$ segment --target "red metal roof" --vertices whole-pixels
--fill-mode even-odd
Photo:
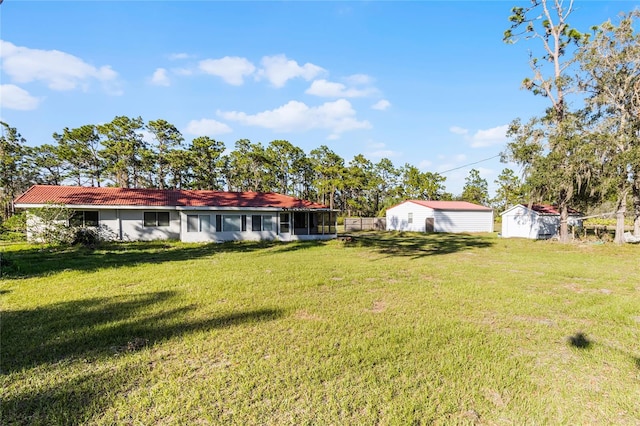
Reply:
[[[250,208],[269,207],[293,209],[329,209],[325,205],[275,193],[243,192],[230,192],[203,190],[176,190],[142,189],[103,187],[91,187],[34,185],[15,200],[16,207],[23,205],[54,203],[69,205],[119,206],[190,207],[243,207]]]
[[[434,210],[447,210],[470,211],[491,211],[491,208],[464,201],[442,201],[420,200],[409,200],[404,202],[410,202],[414,203],[430,208]]]
[[[557,205],[537,204],[533,204],[530,208],[540,214],[559,215],[560,213]],[[572,208],[568,208],[569,214],[575,215],[579,215],[580,213]]]

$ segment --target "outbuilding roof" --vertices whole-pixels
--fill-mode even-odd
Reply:
[[[15,200],[16,207],[25,207],[50,203],[62,204],[70,206],[97,206],[162,207],[235,207],[256,208],[265,207],[289,209],[329,209],[326,205],[300,199],[293,197],[275,193],[245,192],[231,192],[204,190],[172,190],[101,187],[56,186],[50,185],[34,185]]]
[[[468,202],[462,201],[443,201],[421,200],[408,200],[401,203],[397,205],[400,205],[409,202],[413,203],[436,210],[463,211],[492,211],[491,208],[476,204]]]
[[[543,215],[559,215],[560,213],[557,205],[543,204],[532,204],[530,209],[537,213]],[[523,204],[518,204],[504,211],[502,215],[520,206],[525,208],[529,208]],[[568,210],[569,215],[581,215],[581,213],[574,209],[569,207]]]

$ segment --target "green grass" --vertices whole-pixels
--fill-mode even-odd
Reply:
[[[2,424],[8,424],[570,424],[639,424],[640,416],[640,247],[631,245],[559,244],[554,242],[499,239],[492,235],[361,233],[349,241],[204,245],[173,243],[135,243],[106,245],[95,250],[45,248],[23,244],[1,245],[3,276],[0,280]]]

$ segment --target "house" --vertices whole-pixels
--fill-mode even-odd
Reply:
[[[556,206],[538,204],[534,204],[529,207],[519,204],[506,210],[501,214],[502,218],[502,227],[501,236],[505,238],[549,239],[557,234],[560,226],[560,213]],[[569,214],[568,225],[582,226],[581,214],[573,209],[569,209]]]
[[[386,216],[387,230],[426,232],[447,232],[451,233],[474,232],[493,232],[493,209],[464,201],[436,201],[408,200],[387,209]]]
[[[185,242],[216,242],[242,240],[311,240],[336,238],[337,234],[336,226],[337,214],[325,205],[275,193],[239,192],[229,192],[202,190],[170,190],[34,185],[15,200],[15,207],[28,210],[54,204],[62,205],[74,211],[69,223],[96,229],[106,239],[129,241],[173,239]],[[32,236],[34,227],[38,226],[38,218],[34,215],[28,215],[28,237]]]

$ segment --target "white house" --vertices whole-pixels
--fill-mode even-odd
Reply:
[[[446,232],[451,233],[474,232],[493,232],[493,209],[464,201],[434,201],[408,200],[387,209],[386,216],[387,230],[426,232]]]
[[[170,190],[34,185],[15,200],[15,207],[22,209],[41,208],[52,204],[63,205],[75,212],[69,220],[71,224],[93,228],[108,239],[129,241],[144,240],[173,239],[188,242],[216,242],[240,240],[308,240],[329,239],[337,237],[337,213],[324,205],[274,193],[209,191],[205,190]],[[33,227],[37,225],[37,218],[30,214],[28,222],[28,238]]]
[[[557,234],[560,226],[560,213],[556,206],[534,204],[529,208],[523,205],[519,204],[506,210],[501,214],[502,218],[502,227],[501,236],[505,238],[549,239]],[[571,225],[581,226],[580,213],[570,208],[568,223]]]

